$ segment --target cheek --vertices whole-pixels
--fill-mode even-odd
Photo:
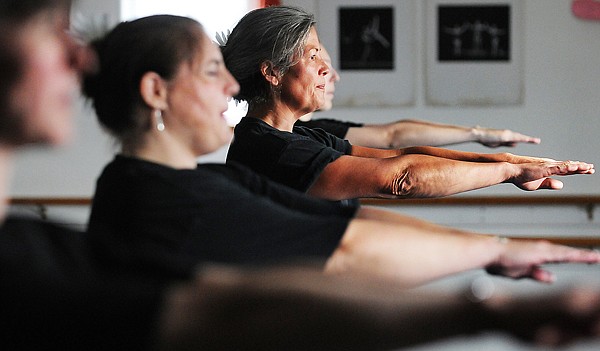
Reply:
[[[196,112],[199,124],[201,124],[203,129],[209,129],[215,131],[229,129],[223,115],[223,111],[228,108],[226,97],[222,94],[220,94],[217,87],[205,87],[200,90],[201,93],[197,94],[196,101]]]
[[[75,91],[76,85],[63,75],[56,75],[51,72],[38,67],[27,72],[22,83],[15,92],[13,96],[14,107],[21,119],[19,133],[23,143],[41,142],[55,144],[63,143],[70,138],[72,129],[71,122],[74,107]]]
[[[61,143],[69,138],[71,134],[71,125],[76,96],[75,92],[77,87],[74,77],[65,72],[46,70],[37,82],[36,92],[32,102],[33,113],[39,122],[39,134],[45,134],[49,142],[56,143]]]

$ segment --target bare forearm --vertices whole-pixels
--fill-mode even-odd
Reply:
[[[419,285],[438,278],[465,271],[485,267],[496,260],[502,249],[502,245],[492,237],[468,233],[442,227],[435,229],[407,224],[393,223],[384,223],[369,220],[355,219],[350,224],[339,247],[327,262],[326,272],[337,274],[358,274],[385,279],[407,287]]]
[[[487,187],[505,182],[510,179],[514,173],[514,167],[510,164],[504,162],[490,163],[467,162],[435,157],[419,155],[408,155],[381,161],[388,164],[388,168],[384,167],[379,169],[380,177],[374,177],[380,184],[381,195],[385,197],[418,198],[441,197]]]
[[[423,155],[434,156],[454,160],[472,162],[506,162],[513,163],[540,162],[549,159],[543,159],[535,157],[524,156],[520,156],[509,153],[478,153],[447,149],[429,146],[421,146],[409,147],[398,149],[380,149],[364,147],[353,145],[352,150],[352,155],[355,156],[373,158],[386,158],[404,155]]]
[[[328,165],[308,191],[311,195],[333,200],[367,197],[398,198],[417,198],[445,196],[490,186],[505,182],[512,183],[523,190],[530,191],[542,189],[562,189],[562,182],[549,177],[557,175],[562,176],[576,174],[593,174],[595,170],[593,164],[572,161],[564,162],[553,161],[543,162],[528,162],[515,164],[507,162],[469,162],[418,154],[410,154],[393,157],[381,158],[347,156],[343,156]]]
[[[386,146],[380,146],[378,147],[398,148],[421,145],[436,146],[449,145],[467,142],[477,141],[476,133],[474,133],[474,128],[435,123],[418,120],[402,120],[397,122],[381,125],[366,125],[363,127],[367,129],[378,128],[386,128]]]
[[[399,150],[399,153],[404,155],[415,154],[434,156],[448,159],[471,162],[505,162],[516,163],[517,157],[515,155],[508,153],[483,153],[467,152],[463,151],[446,149],[442,148],[425,146],[420,146],[416,147],[410,147]]]
[[[358,274],[386,279],[407,286],[419,285],[431,280],[472,269],[485,268],[490,273],[515,278],[529,278],[542,282],[550,283],[554,281],[554,275],[540,266],[547,263],[600,263],[600,253],[590,250],[584,250],[558,245],[554,245],[546,241],[520,239],[500,240],[494,236],[478,234],[431,224],[399,215],[387,214],[377,210],[361,209],[349,225],[338,248],[327,262],[326,271],[332,273]]]
[[[411,120],[407,119],[385,124],[368,124],[362,127],[349,127],[346,137],[352,144],[380,148],[388,148],[395,149],[405,147],[422,145],[435,146],[441,146],[469,142],[477,142],[489,147],[514,146],[518,143],[540,143],[540,139],[506,129],[496,129],[480,127],[469,127],[436,123],[420,120]]]
[[[261,269],[245,269],[226,267],[220,270],[201,271],[194,282],[177,288],[169,294],[162,324],[159,350],[220,349],[268,350],[297,349],[360,350],[380,350],[408,346],[487,329],[491,322],[487,312],[480,304],[472,303],[461,295],[438,294],[430,295],[408,291],[374,281],[356,280],[324,275],[319,271],[300,267]]]
[[[504,162],[490,163],[481,163],[467,162],[422,155],[405,155],[386,159],[364,158],[345,156],[329,164],[309,190],[310,195],[335,200],[369,197],[394,198],[408,198],[441,197],[502,183],[511,177],[515,171],[513,165]]]

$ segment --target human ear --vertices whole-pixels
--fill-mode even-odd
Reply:
[[[142,77],[140,81],[140,94],[145,103],[151,108],[154,109],[165,110],[167,107],[167,85],[164,79],[158,74],[154,72],[146,72]]]
[[[272,63],[267,61],[261,64],[261,73],[269,83],[273,86],[278,86],[280,82],[279,76],[278,76],[276,71],[272,68]]]

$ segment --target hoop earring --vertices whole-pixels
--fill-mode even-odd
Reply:
[[[154,117],[156,121],[156,129],[160,132],[164,131],[165,129],[165,127],[162,115],[162,111],[158,109],[154,110]]]

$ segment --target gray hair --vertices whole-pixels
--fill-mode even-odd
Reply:
[[[238,95],[233,98],[239,101],[247,101],[249,105],[266,102],[271,99],[272,92],[270,84],[265,80],[260,71],[262,63],[267,63],[274,75],[281,77],[288,71],[290,67],[296,64],[305,47],[305,43],[311,29],[316,23],[313,15],[297,7],[285,6],[273,6],[265,8],[257,9],[246,14],[237,24],[227,39],[226,45],[222,47],[222,51],[226,67],[240,84],[240,90]]]

